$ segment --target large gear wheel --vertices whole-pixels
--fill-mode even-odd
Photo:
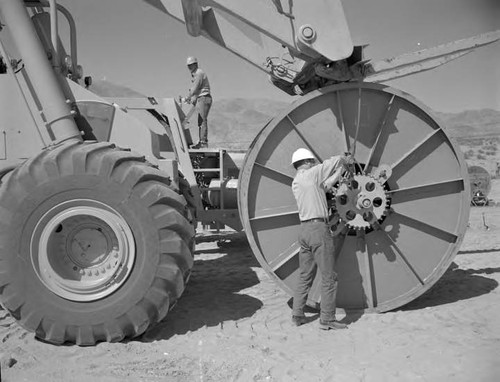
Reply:
[[[337,307],[346,310],[383,312],[400,307],[421,295],[436,283],[452,262],[466,231],[470,204],[470,188],[466,164],[461,154],[432,113],[408,94],[382,85],[359,82],[335,85],[307,94],[267,124],[251,145],[240,172],[238,194],[240,216],[251,247],[262,267],[288,294],[293,295],[299,276],[299,256],[301,248],[297,238],[302,229],[295,199],[291,190],[295,170],[290,163],[291,152],[300,147],[309,149],[319,161],[349,152],[355,164],[351,170],[353,183],[337,188],[338,196],[327,196],[338,208],[332,207],[330,229],[340,244],[337,259],[338,284]],[[321,280],[318,276],[312,284],[308,299],[309,305],[318,307],[321,299]]]
[[[369,175],[356,174],[348,181],[340,184],[335,197],[336,202],[335,205],[341,220],[351,229],[360,230],[366,230],[373,227],[374,222],[380,222],[389,210],[389,198],[382,183],[377,179]]]

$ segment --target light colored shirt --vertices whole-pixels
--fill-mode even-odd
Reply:
[[[324,183],[335,171],[343,166],[346,162],[344,156],[334,156],[308,169],[299,169],[292,183],[292,191],[297,202],[300,220],[303,221],[315,218],[327,218],[329,217],[326,195],[326,191]]]
[[[201,68],[197,68],[195,72],[191,73],[192,79],[192,85],[189,91],[189,97],[197,98],[201,96],[205,96],[210,95],[210,86],[208,78],[205,72]]]

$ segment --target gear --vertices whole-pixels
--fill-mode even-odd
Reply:
[[[338,189],[335,198],[335,205],[341,220],[347,227],[357,230],[365,230],[373,227],[373,223],[381,221],[388,211],[390,203],[390,199],[381,182],[376,178],[370,175],[355,174],[349,182],[341,184]]]

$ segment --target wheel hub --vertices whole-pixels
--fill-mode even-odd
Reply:
[[[40,280],[54,293],[64,298],[75,301],[93,301],[104,297],[112,293],[122,285],[131,271],[135,258],[135,246],[133,234],[125,220],[118,212],[99,202],[88,200],[73,200],[56,206],[47,212],[38,223],[33,233],[31,249],[34,268]]]
[[[387,212],[389,207],[389,199],[382,183],[377,179],[370,175],[366,175],[356,174],[350,182],[340,184],[336,194],[335,201],[336,208],[340,219],[349,228],[357,230],[364,230],[372,228],[373,223],[381,220]]]

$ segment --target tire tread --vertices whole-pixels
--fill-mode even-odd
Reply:
[[[76,142],[64,144],[57,147],[44,150],[38,155],[16,168],[0,188],[0,209],[8,212],[7,216],[13,216],[16,206],[23,202],[23,194],[19,189],[28,191],[38,184],[51,181],[59,177],[77,174],[92,174],[108,178],[130,191],[129,197],[144,198],[144,203],[155,223],[161,248],[157,271],[148,290],[138,302],[133,303],[126,313],[118,317],[109,317],[106,321],[97,324],[72,326],[61,322],[52,322],[34,311],[23,309],[24,301],[21,293],[10,287],[11,280],[5,272],[0,271],[0,301],[20,322],[23,327],[35,332],[36,336],[48,342],[59,344],[66,342],[73,342],[79,345],[92,345],[99,341],[115,342],[142,334],[149,326],[162,320],[183,292],[189,271],[192,266],[192,248],[194,230],[188,218],[188,211],[185,199],[172,190],[170,178],[146,161],[142,155],[120,149],[107,142],[99,143]],[[0,247],[0,265],[5,255],[6,248]],[[160,290],[160,286],[171,285],[167,290]],[[8,229],[8,225],[1,225],[0,230]]]

